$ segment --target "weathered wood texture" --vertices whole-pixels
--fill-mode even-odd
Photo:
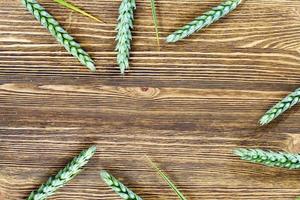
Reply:
[[[22,6],[18,0],[0,0],[0,199],[11,200],[25,199],[27,195],[54,174],[81,150],[93,144],[97,144],[98,152],[82,174],[51,198],[56,200],[79,199],[99,200],[119,198],[99,180],[98,171],[105,168],[146,199],[177,199],[167,186],[151,169],[143,156],[148,155],[164,169],[189,199],[261,199],[293,199],[300,194],[300,171],[289,171],[264,167],[240,161],[230,152],[237,147],[258,147],[276,150],[300,151],[300,118],[299,107],[292,110],[266,128],[258,128],[257,121],[267,108],[300,85],[300,0],[247,0],[237,10],[221,21],[183,41],[175,44],[165,44],[163,40],[167,35],[209,8],[218,4],[220,0],[158,0],[157,6],[162,45],[159,50],[156,45],[149,0],[137,0],[137,8],[130,71],[124,77],[120,75],[115,62],[114,40],[117,12],[120,0],[71,0],[86,10],[104,20],[107,24],[100,24],[58,6],[50,0],[40,1],[84,47],[96,59],[97,73],[90,73],[65,51],[33,18]]]

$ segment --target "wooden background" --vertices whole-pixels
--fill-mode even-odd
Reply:
[[[115,62],[114,41],[117,12],[121,0],[71,0],[84,9],[104,20],[107,24],[100,24],[65,9],[48,0],[40,1],[84,47],[97,62],[97,73],[90,73],[63,49],[34,19],[23,7],[18,0],[0,0],[0,200],[15,200],[24,199],[50,176],[54,174],[82,150],[94,144],[98,147],[98,152],[82,173],[50,199],[61,200],[89,200],[120,199],[100,181],[98,173],[100,169],[107,169],[145,199],[178,199],[149,166],[143,155],[149,155],[169,175],[188,198],[193,200],[228,199],[293,199],[300,194],[300,172],[269,168],[243,162],[231,154],[235,147],[257,147],[275,150],[300,151],[300,113],[299,107],[290,111],[281,118],[265,128],[258,127],[257,120],[273,104],[300,85],[300,0],[247,0],[234,12],[219,22],[183,41],[175,44],[164,44],[164,37],[211,7],[219,4],[220,0],[158,0],[157,5],[162,44],[160,50],[156,45],[149,0],[137,0],[137,8],[130,71],[124,76],[120,75]]]

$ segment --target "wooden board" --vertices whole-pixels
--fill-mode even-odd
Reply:
[[[157,8],[161,38],[160,49],[156,44],[149,0],[137,0],[137,8],[130,71],[124,76],[120,75],[115,60],[114,41],[117,12],[121,0],[71,0],[78,6],[107,22],[101,25],[57,5],[50,0],[40,1],[84,47],[96,59],[97,73],[90,73],[68,54],[34,19],[23,7],[18,0],[0,0],[0,199],[11,200],[25,199],[30,193],[66,164],[71,158],[90,145],[97,144],[98,152],[82,173],[50,199],[61,200],[75,199],[88,200],[120,199],[99,180],[99,170],[107,169],[145,199],[178,199],[149,166],[143,155],[148,155],[169,175],[188,198],[196,200],[225,199],[293,199],[300,194],[300,172],[269,168],[243,162],[231,154],[235,147],[254,147],[300,152],[300,116],[299,107],[290,111],[281,118],[265,128],[258,127],[257,122],[261,115],[273,104],[300,85],[300,0],[247,0],[234,12],[219,22],[183,41],[173,44],[164,44],[164,37],[213,6],[218,5],[219,0],[157,0]]]

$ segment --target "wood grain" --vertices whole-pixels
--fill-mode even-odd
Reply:
[[[161,38],[161,48],[156,47],[155,34],[151,16],[151,8],[149,0],[138,0],[130,71],[124,76],[120,76],[115,60],[114,41],[117,12],[121,0],[75,0],[71,1],[107,23],[100,24],[65,9],[48,0],[40,1],[84,47],[96,59],[97,73],[90,73],[66,52],[33,18],[22,6],[18,0],[0,1],[0,199],[13,200],[24,199],[50,176],[54,174],[74,156],[89,145],[96,144],[99,150],[84,172],[50,199],[60,200],[76,199],[89,200],[120,199],[100,181],[98,174],[101,168],[108,170],[145,199],[177,199],[164,182],[151,169],[143,155],[148,155],[169,175],[189,199],[248,199],[293,199],[300,194],[300,172],[269,168],[240,161],[231,154],[235,147],[254,147],[300,152],[299,106],[295,108],[266,128],[258,128],[257,121],[266,109],[300,85],[300,0],[247,0],[234,12],[219,22],[183,41],[173,44],[163,43],[167,35],[218,3],[218,0],[157,0],[157,8]]]

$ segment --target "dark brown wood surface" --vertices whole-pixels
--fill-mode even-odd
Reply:
[[[83,46],[96,59],[97,73],[89,72],[64,50],[21,5],[19,0],[0,0],[0,200],[23,200],[50,176],[54,174],[82,150],[94,144],[98,147],[97,153],[82,173],[50,199],[61,200],[89,200],[120,199],[100,181],[98,173],[102,169],[107,169],[145,199],[178,199],[165,183],[149,166],[144,156],[148,155],[170,176],[186,196],[191,200],[230,199],[294,199],[300,195],[300,171],[290,171],[265,167],[244,162],[232,155],[232,149],[239,147],[252,147],[300,152],[300,114],[298,106],[265,128],[258,127],[257,122],[261,115],[273,104],[300,85],[300,0],[247,0],[235,11],[217,23],[185,40],[174,44],[164,44],[164,38],[171,32],[185,24],[211,7],[219,4],[220,0],[157,0],[157,8],[161,38],[161,48],[156,45],[149,0],[137,0],[137,8],[130,71],[124,76],[120,75],[115,60],[114,41],[117,12],[121,0],[72,0],[76,5],[107,22],[103,24],[97,23],[59,6],[51,0],[40,1]]]

